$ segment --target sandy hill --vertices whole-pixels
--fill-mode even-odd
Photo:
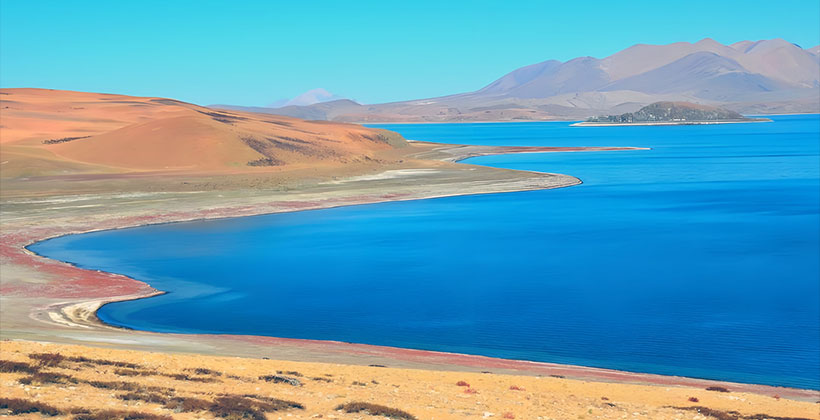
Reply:
[[[564,62],[550,60],[517,69],[473,92],[434,98],[384,104],[364,105],[338,101],[308,106],[264,109],[258,111],[299,117],[306,116],[338,121],[465,121],[579,119],[595,115],[633,112],[650,103],[661,101],[689,101],[725,107],[741,113],[767,113],[820,112],[820,47],[805,49],[782,39],[742,41],[728,46],[708,38],[695,43],[681,42],[665,45],[638,44],[605,58],[581,57]]]
[[[348,124],[301,120],[287,117],[246,112],[222,111],[170,99],[38,89],[1,89],[0,94],[0,157],[2,178],[50,174],[151,171],[240,172],[276,171],[285,168],[344,165],[373,160],[379,152],[406,145],[405,140],[395,133]]]

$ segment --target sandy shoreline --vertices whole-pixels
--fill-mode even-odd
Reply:
[[[378,364],[408,368],[503,373],[534,376],[557,375],[586,380],[671,386],[704,387],[716,384],[745,392],[809,401],[820,399],[819,391],[732,383],[535,362],[337,342],[266,337],[192,334],[164,334],[126,330],[101,323],[94,313],[100,306],[109,302],[149,297],[161,293],[144,283],[121,275],[81,269],[68,264],[43,258],[27,250],[25,246],[56,236],[161,223],[265,214],[381,202],[411,200],[450,196],[557,188],[579,184],[579,180],[571,176],[507,170],[448,163],[476,156],[505,153],[629,150],[634,148],[528,148],[436,145],[418,142],[423,149],[414,158],[441,161],[443,166],[434,165],[411,169],[399,169],[393,178],[367,178],[342,186],[321,182],[294,191],[253,193],[246,190],[222,191],[217,194],[190,194],[161,192],[133,197],[91,196],[56,208],[52,205],[63,198],[21,198],[4,202],[1,257],[2,266],[0,338],[180,353],[193,353],[314,362],[326,362],[365,365]]]

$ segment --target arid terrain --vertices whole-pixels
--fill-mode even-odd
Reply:
[[[82,269],[35,255],[25,248],[28,244],[60,235],[165,222],[292,211],[384,201],[567,187],[581,182],[569,175],[507,170],[455,163],[467,157],[501,153],[576,152],[629,148],[563,148],[458,146],[407,141],[394,133],[348,124],[304,121],[292,118],[212,109],[173,100],[34,89],[2,89],[0,107],[0,340],[2,397],[45,403],[67,416],[84,415],[74,409],[122,409],[178,418],[254,418],[218,414],[217,400],[267,413],[268,418],[368,418],[335,410],[341,404],[366,401],[402,410],[420,419],[473,417],[520,418],[704,418],[704,413],[675,407],[708,407],[715,418],[817,418],[820,392],[639,374],[598,369],[342,343],[260,337],[166,334],[126,330],[103,325],[93,313],[105,302],[143,297],[160,293],[145,283],[119,275]],[[260,378],[278,374],[299,380],[299,387]],[[196,410],[187,411],[180,399],[195,398]],[[706,391],[707,387],[724,387],[732,392]],[[64,357],[35,356],[45,353]]]
[[[314,171],[329,167],[360,167],[386,163],[390,157],[375,157],[382,152],[407,146],[407,142],[395,133],[347,124],[312,122],[271,115],[218,111],[165,98],[138,98],[126,96],[36,89],[3,89],[0,96],[3,119],[2,145],[2,166],[4,179],[32,176],[161,172],[212,173],[256,173],[309,168]]]
[[[237,418],[426,419],[491,418],[500,419],[704,419],[817,419],[817,403],[793,401],[771,395],[758,395],[717,387],[710,389],[669,386],[665,387],[582,381],[557,377],[405,369],[381,365],[357,366],[329,363],[305,363],[252,358],[218,357],[187,354],[169,354],[23,342],[3,342],[0,351],[0,381],[4,390],[0,404],[27,410],[37,409],[64,418],[111,418],[105,416],[152,419]]]

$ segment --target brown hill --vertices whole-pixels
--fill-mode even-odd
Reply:
[[[0,94],[0,159],[3,178],[82,172],[127,172],[140,171],[257,172],[299,167],[343,165],[374,160],[379,152],[406,145],[405,140],[395,133],[348,124],[301,120],[287,117],[246,112],[222,111],[169,99],[37,89],[1,89]]]

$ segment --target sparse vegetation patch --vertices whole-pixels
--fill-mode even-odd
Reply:
[[[671,407],[676,409],[688,411],[694,411],[704,416],[720,420],[811,420],[807,418],[795,417],[782,417],[765,414],[743,415],[736,411],[723,411],[701,406],[692,406],[688,407]]]
[[[87,381],[85,383],[95,388],[119,391],[140,392],[153,392],[170,394],[176,391],[172,388],[170,388],[155,386],[143,386],[136,383],[120,381]]]
[[[209,410],[214,416],[231,420],[247,419],[258,420],[266,420],[265,413],[294,408],[302,409],[301,404],[287,401],[275,400],[275,402],[264,401],[256,398],[252,398],[236,395],[219,396],[211,406]]]
[[[122,410],[103,410],[78,414],[73,417],[73,420],[173,420],[172,416],[166,416],[140,412],[133,412]]]
[[[184,370],[199,375],[222,376],[222,372],[217,371],[205,368],[190,368]]]
[[[78,137],[68,137],[53,139],[44,140],[42,143],[45,144],[56,144],[68,142],[72,141],[92,137],[90,136],[80,136]]]
[[[183,381],[202,382],[204,383],[217,382],[218,380],[214,378],[206,377],[202,377],[192,376],[185,374],[166,374],[162,375],[176,380]]]
[[[17,398],[0,398],[0,409],[8,409],[10,414],[15,415],[34,413],[38,413],[50,416],[54,416],[62,414],[62,412],[56,408],[50,405],[34,401]]]
[[[255,399],[266,403],[276,407],[276,410],[284,410],[293,408],[298,409],[305,409],[304,405],[297,402],[287,400],[283,400],[272,397],[268,397],[252,394],[244,394],[243,397]]]
[[[166,408],[180,412],[193,412],[209,410],[213,403],[209,401],[197,398],[187,397],[175,397],[164,402],[165,409]]]
[[[267,382],[280,383],[284,383],[293,386],[302,386],[302,382],[299,379],[282,375],[268,375],[260,376],[259,379]]]
[[[232,114],[225,113],[221,112],[210,112],[206,111],[196,110],[198,112],[205,115],[210,116],[214,120],[223,123],[228,124],[232,124],[237,121],[243,120],[247,120],[247,118]]]
[[[302,144],[294,144],[286,141],[282,141],[272,138],[266,138],[267,141],[271,143],[275,147],[281,149],[306,155],[312,155],[313,153],[310,147]],[[308,143],[306,142],[300,141],[299,143]]]
[[[57,373],[47,372],[38,372],[19,379],[18,382],[25,385],[59,384],[76,384],[80,381],[70,376]]]
[[[141,401],[151,403],[160,404],[164,404],[168,401],[167,397],[160,394],[153,393],[133,392],[118,395],[117,398],[126,401]]]
[[[151,373],[146,371],[137,370],[131,369],[115,369],[114,372],[116,375],[123,376],[146,376],[151,375]]]
[[[0,372],[9,373],[29,373],[29,374],[37,372],[39,368],[24,362],[17,362],[6,360],[0,360]]]
[[[78,363],[84,363],[96,365],[107,366],[111,366],[123,368],[134,369],[141,369],[141,366],[133,363],[129,363],[125,362],[108,360],[102,359],[92,359],[80,356],[74,356],[65,358],[66,361]]]
[[[375,416],[381,416],[394,419],[412,420],[416,420],[416,417],[404,411],[397,409],[381,405],[364,402],[351,402],[337,406],[336,409],[348,413],[360,413],[360,412]]]
[[[262,158],[252,161],[250,161],[246,164],[249,166],[279,166],[283,164],[283,162],[279,160],[272,158]]]
[[[59,354],[55,353],[35,353],[29,355],[29,358],[36,361],[39,366],[46,367],[52,367],[57,366],[65,360],[65,357]]]
[[[299,377],[303,377],[303,376],[300,372],[296,371],[285,371],[277,370],[277,374],[292,375],[290,376]]]

